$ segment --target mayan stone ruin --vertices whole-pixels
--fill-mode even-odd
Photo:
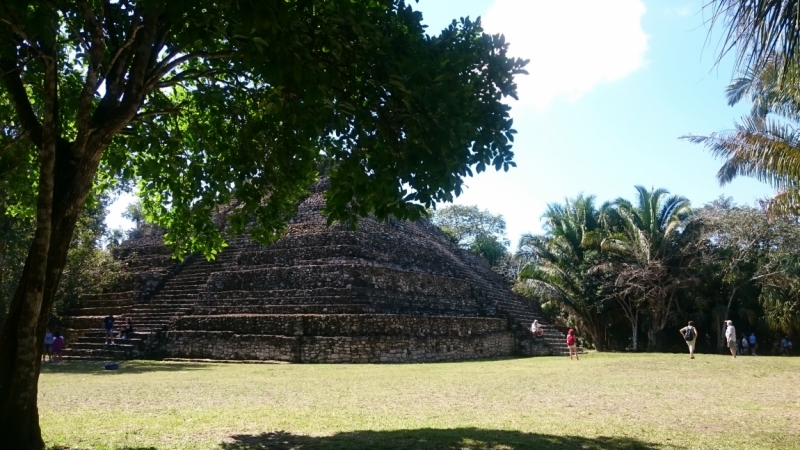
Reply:
[[[314,363],[373,363],[451,361],[522,355],[547,355],[564,353],[563,334],[546,323],[533,301],[513,294],[483,259],[455,246],[440,230],[425,219],[415,222],[360,220],[358,232],[345,225],[327,226],[321,211],[324,204],[321,182],[301,204],[284,237],[272,245],[262,245],[243,237],[228,239],[229,244],[213,262],[194,255],[181,262],[174,260],[159,231],[148,227],[136,230],[116,254],[125,267],[114,290],[87,297],[63,319],[68,346],[65,355],[77,359],[146,359],[251,360]],[[102,318],[109,314],[133,319],[135,333],[130,340],[117,339],[114,346],[103,345]],[[528,329],[535,318],[544,324],[545,336],[536,339]]]

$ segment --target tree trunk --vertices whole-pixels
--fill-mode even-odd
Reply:
[[[637,310],[631,320],[632,326],[632,349],[634,352],[638,351],[638,310]]]
[[[38,422],[37,389],[43,338],[52,309],[58,284],[65,264],[71,238],[78,215],[75,211],[79,211],[88,192],[86,188],[79,204],[73,201],[54,211],[49,242],[45,243],[48,249],[42,269],[42,244],[35,242],[32,246],[0,339],[0,441],[14,444],[9,448],[30,449],[39,449],[44,447]],[[45,280],[34,278],[45,274]]]
[[[657,352],[662,350],[663,344],[663,328],[651,327],[648,331],[648,335],[647,352]]]
[[[38,418],[37,397],[43,339],[77,219],[90,190],[97,168],[97,162],[74,159],[70,145],[59,145],[54,163],[48,167],[42,163],[39,199],[37,206],[37,230],[21,277],[10,307],[8,316],[0,338],[0,441],[9,448],[20,449],[44,449]]]
[[[38,392],[37,385],[43,339],[38,330],[47,279],[48,258],[52,236],[57,142],[58,135],[57,98],[57,74],[53,50],[43,60],[45,68],[44,95],[44,120],[42,124],[42,137],[39,149],[39,187],[37,199],[36,231],[15,294],[9,307],[9,313],[0,338],[0,441],[10,448],[21,449],[38,449],[44,446],[38,422],[37,398]]]

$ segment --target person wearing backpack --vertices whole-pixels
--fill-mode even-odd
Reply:
[[[576,360],[579,360],[577,350],[575,333],[574,329],[570,328],[567,334],[566,338],[566,342],[568,347],[570,359],[571,361],[574,353]]]
[[[694,325],[693,321],[689,320],[687,326],[679,330],[687,344],[689,349],[690,359],[694,359],[694,355],[696,340],[698,333]]]

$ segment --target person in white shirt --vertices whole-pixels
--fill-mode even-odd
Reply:
[[[737,342],[736,335],[736,331],[731,320],[726,320],[727,327],[725,333],[725,335],[729,349],[734,359],[736,358]]]
[[[543,334],[543,330],[541,326],[538,321],[539,320],[534,320],[532,324],[531,329],[532,333],[537,337],[541,337]]]
[[[688,321],[688,325],[685,327],[679,330],[681,334],[686,342],[688,346],[690,355],[690,359],[694,359],[694,352],[695,348],[696,340],[698,333],[694,325],[693,321]]]
[[[741,342],[741,346],[739,354],[742,355],[747,355],[748,353],[749,348],[749,344],[747,339],[746,336],[743,336]]]

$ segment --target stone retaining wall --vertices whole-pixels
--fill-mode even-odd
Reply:
[[[514,349],[514,338],[511,332],[498,332],[475,336],[435,336],[426,337],[404,336],[341,336],[337,337],[301,336],[272,336],[240,334],[222,331],[169,331],[166,338],[165,357],[234,360],[275,360],[299,363],[400,363],[453,361],[502,357],[511,355]]]
[[[280,335],[287,336],[372,336],[376,335],[393,336],[463,336],[480,335],[508,331],[508,323],[505,319],[460,317],[434,317],[379,314],[330,314],[244,315],[233,314],[213,316],[186,316],[179,318],[172,324],[171,331],[228,331],[238,334]]]

